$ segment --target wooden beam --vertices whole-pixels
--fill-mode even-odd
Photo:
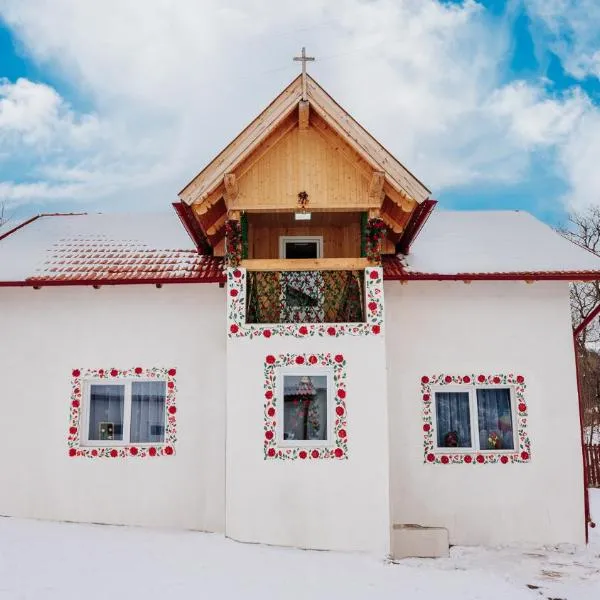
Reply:
[[[385,181],[385,173],[382,171],[374,171],[372,174],[370,183],[369,188],[369,200],[374,203],[377,202],[382,203],[384,198],[384,194],[383,189]]]
[[[381,210],[378,208],[369,208],[368,213],[368,219],[373,219],[380,218],[381,216]]]
[[[224,186],[220,186],[211,194],[207,195],[192,205],[196,213],[201,216],[207,213],[223,196],[225,191]]]
[[[308,101],[300,101],[298,108],[298,114],[299,130],[307,130],[309,126],[310,106]]]
[[[228,213],[228,219],[231,220],[235,220],[239,221],[241,217],[241,211],[239,210],[229,210]]]
[[[384,186],[384,193],[403,211],[407,213],[411,213],[417,206],[417,202],[406,194],[398,191],[392,186],[387,182]]]
[[[322,258],[320,259],[247,259],[241,261],[241,266],[251,271],[300,271],[323,270],[361,270],[371,265],[367,258]]]
[[[246,205],[238,203],[237,209],[249,213],[293,213],[298,210],[296,201],[288,204],[284,206],[278,205],[274,202],[270,204],[250,204]],[[375,208],[372,204],[366,203],[347,205],[326,205],[316,206],[309,203],[307,212],[314,213],[322,212],[326,213],[333,212],[360,212]]]
[[[395,234],[399,234],[403,232],[403,227],[392,219],[386,214],[382,212],[381,217],[387,228],[391,230]]]
[[[235,202],[239,194],[239,189],[238,184],[235,173],[226,173],[223,181],[225,189],[225,201],[227,205],[232,204]]]
[[[227,213],[223,213],[207,230],[206,234],[212,237],[216,235],[218,231],[222,228],[227,220]]]

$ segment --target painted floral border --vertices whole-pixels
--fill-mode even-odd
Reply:
[[[346,396],[346,360],[342,354],[319,353],[315,354],[291,354],[267,355],[264,364],[264,459],[291,460],[348,459],[347,413],[345,400]],[[296,366],[333,367],[333,400],[335,404],[332,411],[335,417],[333,425],[333,441],[331,446],[315,447],[301,447],[279,446],[277,442],[276,429],[279,408],[277,406],[278,396],[276,386],[278,368]]]
[[[524,376],[510,374],[469,374],[461,375],[439,374],[429,376],[425,375],[421,378],[421,390],[424,442],[424,462],[430,464],[492,464],[525,463],[531,461],[531,443],[527,431],[528,417],[525,396],[526,385]],[[434,405],[432,386],[443,386],[445,385],[461,385],[473,387],[490,386],[512,386],[515,392],[514,397],[516,402],[518,449],[507,452],[495,451],[469,451],[457,453],[450,452],[446,449],[436,447],[433,417]]]
[[[379,267],[370,267],[365,269],[365,293],[366,323],[314,323],[246,324],[246,268],[227,268],[227,312],[228,316],[227,325],[229,338],[253,338],[260,337],[269,338],[273,336],[291,336],[299,338],[304,338],[313,336],[328,337],[338,337],[346,335],[362,336],[367,335],[380,335],[383,331],[383,269]]]
[[[175,453],[176,431],[176,372],[175,368],[155,368],[146,369],[139,367],[124,370],[111,367],[112,368],[86,369],[77,368],[72,371],[69,426],[68,433],[68,453],[69,457],[111,458],[136,457],[140,458],[160,456],[170,456]],[[80,438],[83,386],[85,379],[104,379],[108,382],[123,379],[158,379],[167,381],[167,391],[165,408],[167,417],[164,443],[158,444],[135,444],[104,447],[82,446]]]

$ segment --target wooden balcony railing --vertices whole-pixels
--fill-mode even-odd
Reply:
[[[332,270],[316,271],[248,271],[247,282],[246,323],[356,323],[365,321],[364,302],[364,270],[358,270]]]

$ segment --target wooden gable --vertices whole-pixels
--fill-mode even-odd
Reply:
[[[365,213],[382,218],[387,226],[389,239],[394,243],[398,242],[419,205],[427,199],[430,191],[351,117],[310,77],[306,75],[306,100],[302,100],[302,80],[300,75],[242,132],[179,193],[180,200],[190,207],[200,227],[213,247],[221,244],[227,219],[245,213],[293,213],[298,210],[299,194],[306,192],[308,199],[307,210],[312,213]],[[321,218],[335,226],[335,220]]]

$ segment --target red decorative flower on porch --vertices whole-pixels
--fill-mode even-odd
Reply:
[[[75,435],[77,432],[77,427],[72,426],[69,428],[69,432],[71,435]]]
[[[424,384],[428,384],[430,380],[429,381],[429,377],[425,376],[424,375],[421,379],[421,382]]]
[[[118,451],[116,449],[112,449],[110,452],[110,456],[114,458],[116,458],[118,455]]]
[[[376,302],[372,301],[368,303],[368,307],[371,312],[375,312],[376,311],[378,306]]]
[[[148,452],[150,456],[154,457],[155,455],[156,457],[157,452],[156,448],[152,447],[150,447]]]
[[[177,407],[172,405],[168,408],[168,412],[171,414],[175,414],[177,410],[176,408]]]
[[[273,448],[269,448],[267,452],[267,455],[270,457],[274,457],[276,453],[275,449]]]
[[[232,288],[230,291],[230,296],[232,297],[236,297],[238,294],[238,290],[236,288]]]
[[[478,381],[478,382],[482,383],[485,382],[486,378],[484,375],[479,375],[477,379]]]
[[[478,463],[484,463],[485,461],[485,457],[482,455],[477,455],[476,459]]]
[[[526,451],[522,451],[520,456],[523,461],[525,461],[529,459],[529,453]]]
[[[448,375],[444,378],[445,383],[451,383],[452,381],[452,377]]]
[[[429,402],[430,400],[430,394],[423,394],[423,401],[425,402]]]
[[[344,408],[341,406],[337,406],[335,410],[336,410],[336,414],[339,416],[343,416],[344,412]]]
[[[265,329],[263,332],[263,336],[266,338],[270,338],[272,334],[270,329]]]
[[[319,451],[315,449],[316,450],[313,450],[311,454],[314,459],[319,458]]]
[[[435,455],[431,453],[429,453],[426,458],[428,462],[434,462],[435,460]]]
[[[142,372],[143,371],[141,367],[136,367],[135,370],[135,374],[140,375]]]
[[[445,456],[445,455],[441,457],[441,462],[444,464],[448,464],[449,460],[448,456]]]
[[[315,355],[311,355],[308,360],[310,364],[316,364],[318,360],[316,356]]]
[[[521,384],[524,383],[524,377],[522,375],[518,375],[516,378],[517,383]]]
[[[301,326],[298,331],[300,335],[307,335],[308,333],[308,328],[305,326]]]
[[[267,390],[265,393],[265,398],[268,399],[272,399],[273,397],[273,391],[271,390]]]
[[[501,456],[500,460],[502,464],[507,464],[509,460],[507,456]]]
[[[343,455],[343,450],[340,448],[336,448],[334,452],[334,453],[337,458],[341,458]]]
[[[80,375],[81,374],[79,369],[76,369],[72,371],[72,376],[75,377],[79,377]]]
[[[493,379],[493,383],[495,384],[499,384],[501,381],[500,377],[496,376]]]
[[[272,355],[267,355],[265,361],[266,359],[267,364],[274,364],[275,362],[275,357]]]
[[[333,336],[335,336],[336,332],[336,329],[333,327],[328,327],[327,331],[328,335]]]
[[[372,332],[377,335],[378,334],[379,334],[381,330],[380,326],[376,324],[372,326]]]
[[[274,407],[269,407],[267,411],[267,413],[269,417],[273,417],[275,415],[275,411]]]
[[[466,375],[463,378],[463,382],[468,384],[471,381],[470,376]]]
[[[114,377],[118,376],[119,373],[117,369],[112,369],[110,373],[112,377]]]
[[[233,276],[236,278],[240,278],[242,274],[240,270],[238,269],[237,269],[233,271]]]
[[[424,424],[423,427],[423,431],[427,432],[430,431],[431,427],[429,424]]]
[[[72,407],[77,408],[81,405],[80,404],[79,400],[76,399],[72,401]]]
[[[518,408],[519,412],[523,413],[526,412],[527,408],[526,404],[524,403],[519,403]]]
[[[296,364],[301,365],[302,363],[303,365],[305,361],[304,356],[300,355],[297,355],[295,359]]]
[[[164,453],[167,455],[172,455],[174,451],[172,447],[170,446],[166,446],[164,450]]]
[[[338,433],[338,436],[341,438],[345,438],[346,436],[347,435],[345,430],[344,429],[340,429]]]
[[[373,279],[377,279],[378,277],[378,272],[374,270],[373,269],[370,273],[370,278]]]
[[[464,462],[468,464],[472,462],[472,457],[469,455],[465,455],[464,458]]]
[[[337,395],[340,399],[344,399],[346,397],[346,393],[344,389],[338,389],[337,394]]]
[[[170,381],[167,384],[168,388],[170,389],[174,389],[175,385],[174,382]]]
[[[268,429],[265,433],[265,438],[268,440],[272,440],[274,436],[273,431],[269,430]]]
[[[307,452],[303,450],[299,452],[298,456],[302,459],[306,459],[307,457]]]
[[[230,328],[230,332],[234,334],[238,332],[239,330],[239,329],[238,325],[234,323],[235,324],[231,324]]]
[[[70,457],[72,457],[76,456],[76,452],[77,453],[75,448],[70,448],[68,453]]]
[[[132,456],[136,456],[138,453],[138,451],[137,447],[131,447],[129,450],[129,451]]]
[[[337,363],[342,363],[344,359],[343,355],[339,354],[337,354],[334,359]]]

